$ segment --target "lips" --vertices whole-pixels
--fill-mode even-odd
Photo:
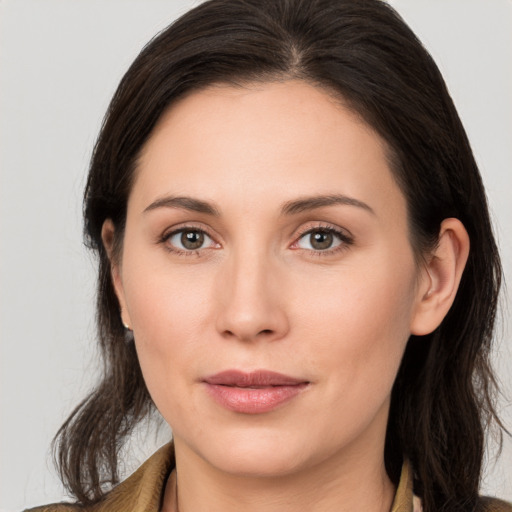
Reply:
[[[298,395],[310,384],[307,380],[299,379],[275,372],[261,370],[247,373],[236,370],[227,370],[208,377],[203,381],[209,394],[218,404],[231,411],[247,414],[257,414],[269,412],[291,400]]]

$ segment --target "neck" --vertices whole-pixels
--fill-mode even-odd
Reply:
[[[303,470],[280,476],[249,476],[227,473],[212,466],[187,447],[179,443],[176,447],[177,479],[169,481],[165,494],[163,512],[197,512],[205,509],[204,503],[208,504],[207,509],[212,512],[263,512],[332,512],[351,512],[355,510],[364,510],[368,512],[388,512],[392,505],[395,489],[385,470],[383,455],[377,457],[373,449],[357,450],[353,453],[334,454],[327,460]],[[177,505],[172,505],[175,501],[177,483]]]

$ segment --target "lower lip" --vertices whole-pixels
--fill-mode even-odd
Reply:
[[[303,383],[294,385],[272,386],[260,388],[255,388],[228,386],[205,383],[207,391],[217,403],[229,410],[240,413],[251,414],[259,414],[271,411],[288,402],[304,390],[309,384]]]

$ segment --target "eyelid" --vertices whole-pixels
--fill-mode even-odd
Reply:
[[[331,255],[339,251],[345,250],[354,243],[354,238],[348,230],[323,222],[318,222],[318,223],[301,228],[295,237],[294,241],[290,247],[294,250],[299,250],[308,252],[317,256],[326,256]],[[316,231],[325,231],[331,233],[340,239],[341,243],[332,248],[322,250],[306,249],[298,247],[295,247],[302,238],[306,235]]]
[[[212,234],[211,234],[209,229],[200,223],[192,222],[183,222],[172,226],[165,229],[162,234],[159,238],[167,238],[172,235],[178,232],[188,230],[196,230],[204,233],[213,238]]]
[[[163,244],[169,252],[181,255],[199,255],[200,251],[211,248],[218,248],[221,246],[219,242],[217,242],[216,238],[210,231],[202,225],[198,225],[193,222],[188,222],[184,224],[179,224],[166,229],[158,239],[157,242]],[[184,232],[185,231],[195,231],[200,232],[207,236],[217,247],[208,247],[192,250],[181,249],[169,243],[170,238],[179,233]]]

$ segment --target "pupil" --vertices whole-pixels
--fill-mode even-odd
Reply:
[[[203,245],[204,241],[204,234],[200,232],[194,231],[190,231],[182,233],[181,238],[181,242],[184,247],[191,250],[198,249]]]
[[[311,237],[311,243],[312,247],[319,250],[323,250],[327,249],[331,246],[333,241],[333,237],[332,233],[324,231],[320,231],[312,234]]]

